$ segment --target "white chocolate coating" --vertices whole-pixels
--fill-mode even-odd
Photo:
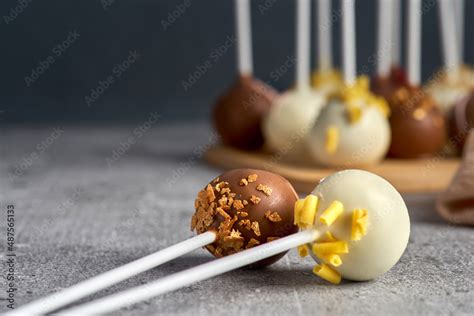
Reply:
[[[275,152],[285,148],[291,147],[296,149],[302,147],[298,145],[303,143],[308,133],[311,129],[321,109],[325,104],[326,100],[322,95],[310,89],[302,89],[284,93],[283,95],[276,99],[269,113],[263,122],[263,132],[267,145]]]
[[[410,221],[408,211],[403,199],[396,189],[386,180],[370,172],[359,170],[345,170],[333,174],[322,180],[311,193],[319,198],[318,212],[315,225],[320,228],[329,230],[336,239],[348,241],[349,253],[340,255],[343,263],[338,267],[331,267],[340,273],[343,278],[358,281],[371,280],[383,274],[392,268],[401,257],[407,246],[410,233]],[[367,234],[358,241],[351,241],[351,231],[352,211],[357,208],[368,210]],[[340,201],[344,206],[344,211],[328,229],[320,223],[318,216],[335,200]],[[318,259],[312,254],[313,258]]]
[[[344,105],[339,99],[333,99],[322,111],[307,138],[308,150],[316,162],[323,165],[333,167],[346,167],[373,164],[383,159],[387,152],[390,144],[391,136],[391,131],[387,118],[374,106],[368,106],[362,107],[362,117],[356,122],[350,122]],[[327,129],[334,126],[338,131],[338,138],[337,147],[335,151],[331,153],[326,150],[326,139]]]
[[[430,82],[426,87],[427,92],[435,101],[441,110],[445,113],[447,113],[455,103],[467,95],[474,86],[474,70],[466,66],[462,66],[457,73],[450,75],[447,72],[443,71],[439,74],[436,80]]]

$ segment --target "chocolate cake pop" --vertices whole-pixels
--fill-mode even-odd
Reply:
[[[314,123],[321,109],[326,103],[325,97],[320,93],[311,89],[309,81],[310,74],[309,73],[310,67],[309,62],[310,40],[309,36],[310,22],[310,4],[309,0],[297,0],[296,33],[297,37],[296,44],[297,48],[296,71],[296,85],[295,89],[287,92],[275,100],[273,105],[263,124],[263,129],[266,143],[273,152],[288,152],[295,156],[302,156],[305,151],[305,140],[307,135]]]
[[[371,164],[379,161],[385,156],[390,142],[390,130],[387,119],[389,110],[385,100],[372,94],[369,90],[368,78],[364,77],[356,79],[355,68],[355,16],[353,3],[348,1],[349,7],[343,6],[342,16],[343,26],[343,64],[344,78],[346,86],[338,95],[333,97],[327,106],[323,109],[310,133],[307,138],[307,146],[312,156],[316,162],[325,166],[336,167],[344,167]]]
[[[300,248],[300,255],[304,256],[309,253],[318,263],[314,268],[313,273],[333,283],[339,283],[342,278],[359,281],[371,280],[383,274],[392,268],[399,260],[407,246],[410,233],[410,221],[407,208],[402,197],[388,181],[370,172],[359,170],[345,170],[331,175],[323,179],[308,197],[296,203],[295,218],[298,225],[303,229],[315,229],[322,232],[318,239]]]
[[[293,223],[293,206],[297,199],[297,195],[290,183],[280,176],[269,172],[251,169],[237,169],[226,172],[210,182],[199,194],[195,204],[196,212],[192,218],[191,228],[199,234],[212,230],[217,232],[216,242],[206,247],[211,253],[217,257],[225,256],[295,233],[297,228]],[[282,257],[284,253],[275,256],[258,263],[261,266],[272,264]]]
[[[371,90],[373,93],[386,99],[389,99],[395,92],[399,88],[408,85],[406,73],[401,67],[397,66],[393,66],[390,71],[389,76],[381,76],[377,75],[372,78],[371,83]]]
[[[219,98],[214,108],[214,113],[213,118],[215,127],[222,139],[224,143],[241,149],[252,150],[260,148],[264,142],[261,124],[263,118],[268,112],[273,101],[277,94],[273,89],[261,81],[250,76],[239,76],[238,80],[228,92]]]
[[[470,99],[466,107],[466,114],[467,122],[469,126],[469,128],[473,129],[474,127],[474,88],[471,92]]]
[[[252,150],[258,149],[263,145],[264,141],[261,128],[261,122],[263,118],[269,110],[274,98],[278,94],[272,88],[260,81],[252,77],[252,59],[251,40],[250,7],[249,0],[235,0],[236,23],[237,33],[238,62],[239,76],[236,82],[229,91],[219,98],[214,107],[214,125],[223,142],[227,144],[241,149]]]
[[[446,125],[444,117],[432,99],[421,88],[403,87],[398,89],[388,102],[391,104],[391,114],[389,119],[392,133],[392,139],[389,151],[389,155],[399,158],[417,158],[430,156],[440,151],[444,146],[446,139]]]
[[[446,123],[443,115],[432,98],[423,91],[420,87],[421,77],[420,73],[421,43],[421,0],[414,0],[409,2],[408,11],[408,24],[407,33],[408,43],[407,47],[408,71],[408,76],[409,86],[401,87],[388,99],[391,109],[390,124],[392,132],[392,139],[389,151],[389,155],[399,158],[416,158],[433,155],[442,149],[445,143],[446,137]]]

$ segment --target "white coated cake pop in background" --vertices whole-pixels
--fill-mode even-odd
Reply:
[[[324,232],[320,238],[312,243],[299,247],[299,252],[302,257],[309,253],[318,263],[312,272],[333,283],[339,283],[342,278],[359,281],[371,280],[380,276],[389,270],[399,261],[407,246],[410,233],[410,221],[408,211],[403,199],[396,189],[387,181],[379,176],[366,171],[352,169],[338,172],[323,179],[317,186],[310,195],[296,203],[295,212],[295,222],[303,229],[315,228]]]
[[[325,166],[338,167],[345,167],[370,164],[377,162],[383,158],[388,150],[391,138],[391,134],[388,119],[389,109],[385,100],[372,94],[369,89],[369,79],[363,76],[356,78],[355,15],[354,0],[347,0],[342,2],[342,39],[344,86],[337,94],[331,97],[331,101],[321,112],[306,140],[307,148],[315,162]]]
[[[296,14],[296,47],[297,58],[296,61],[296,84],[294,89],[285,93],[276,99],[273,104],[263,123],[263,131],[265,140],[268,147],[274,152],[288,152],[296,156],[303,154],[305,149],[304,142],[307,134],[311,129],[321,109],[327,102],[325,97],[321,94],[311,89],[309,80],[310,76],[310,64],[309,60],[310,44],[310,0],[298,0]]]
[[[389,108],[384,99],[374,96],[368,89],[368,78],[362,77],[354,85],[343,90],[340,96],[332,98],[328,105],[321,112],[314,126],[306,139],[309,152],[316,162],[322,165],[332,167],[368,165],[376,163],[384,158],[390,145],[391,133],[387,117],[389,113]]]

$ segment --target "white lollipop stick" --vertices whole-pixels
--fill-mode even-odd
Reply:
[[[465,5],[465,1],[463,0],[456,0],[455,3],[455,9],[456,15],[455,19],[457,22],[457,40],[458,46],[459,60],[461,63],[464,59],[464,22],[465,18],[464,15]]]
[[[317,36],[317,41],[318,51],[317,62],[319,71],[323,72],[331,70],[332,66],[332,57],[331,53],[332,49],[332,32],[331,9],[331,0],[317,0],[317,11],[316,13],[318,17]]]
[[[453,5],[452,0],[439,0],[439,16],[441,24],[443,53],[445,68],[448,70],[456,70],[459,66],[459,55],[457,41],[457,32],[455,18],[455,8]]]
[[[408,2],[408,26],[407,31],[408,45],[407,49],[408,71],[408,80],[411,85],[415,86],[419,86],[421,82],[421,73],[420,75],[421,67],[420,63],[421,57],[421,0],[412,0]]]
[[[390,70],[392,61],[390,57],[391,57],[390,39],[392,34],[391,30],[392,22],[391,20],[393,16],[392,12],[392,7],[391,0],[378,0],[378,17],[377,50],[377,56],[378,60],[377,67],[377,75],[380,77],[385,77],[389,75]]]
[[[296,21],[296,30],[297,34],[296,39],[297,53],[297,57],[296,61],[297,65],[296,74],[296,85],[298,89],[308,89],[310,86],[310,39],[310,0],[297,0]]]
[[[237,35],[238,57],[238,61],[239,73],[243,75],[250,75],[253,73],[252,56],[251,31],[250,8],[250,4],[249,0],[235,0],[236,23]]]
[[[250,264],[283,252],[300,245],[306,244],[315,240],[321,236],[321,232],[315,229],[310,229],[240,252],[184,271],[179,272],[148,284],[136,287],[71,309],[64,311],[64,314],[71,315],[86,315],[107,313],[138,302],[143,301],[162,294],[176,290],[189,285],[227,272]]]
[[[401,7],[400,0],[392,0],[392,33],[391,37],[392,43],[391,57],[392,61],[392,66],[399,66],[400,64],[401,58],[400,54],[401,50],[401,21]]]
[[[342,28],[343,68],[344,80],[347,85],[351,85],[355,83],[356,75],[356,62],[355,39],[355,15],[354,0],[342,0]]]
[[[167,248],[104,273],[87,280],[81,282],[73,286],[46,297],[25,305],[7,314],[10,315],[39,315],[49,313],[71,303],[131,277],[169,261],[189,252],[207,245],[215,241],[216,235],[214,232],[206,232]]]

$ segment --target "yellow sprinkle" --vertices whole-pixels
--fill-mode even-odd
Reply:
[[[334,126],[331,126],[327,128],[326,132],[326,136],[325,149],[328,154],[333,154],[336,152],[339,142],[339,132],[338,128]]]
[[[297,251],[298,249],[298,253],[300,257],[306,257],[308,255],[309,251],[307,245],[300,245],[302,246],[298,246]]]
[[[304,228],[313,225],[318,205],[318,198],[314,195],[309,194],[304,200],[303,208],[302,209],[299,214],[299,219],[298,224],[299,226]]]
[[[336,200],[331,203],[331,204],[322,214],[320,217],[320,221],[324,224],[328,226],[330,226],[343,212],[343,204]]]
[[[300,217],[301,211],[303,208],[304,203],[304,199],[299,199],[295,202],[294,217],[294,224],[297,225],[298,225],[299,221],[300,221]]]
[[[362,115],[362,110],[360,107],[356,106],[347,106],[346,108],[348,115],[350,123],[354,124],[360,120]]]
[[[318,276],[327,281],[334,284],[339,284],[341,280],[341,275],[336,271],[332,269],[328,266],[326,264],[323,264],[319,265],[315,265],[313,269],[313,273]]]
[[[324,262],[336,267],[341,265],[342,263],[342,261],[339,255],[335,254],[321,254],[321,257],[320,257]]]
[[[363,209],[354,209],[352,216],[352,221],[351,240],[356,241],[360,240],[367,232],[367,226],[368,214],[367,210]]]
[[[343,241],[331,241],[333,242],[313,243],[312,248],[313,253],[316,254],[333,254],[331,253],[337,254],[348,253],[348,246],[347,242]]]
[[[326,241],[336,241],[336,239],[332,234],[330,231],[326,231],[325,236]]]

